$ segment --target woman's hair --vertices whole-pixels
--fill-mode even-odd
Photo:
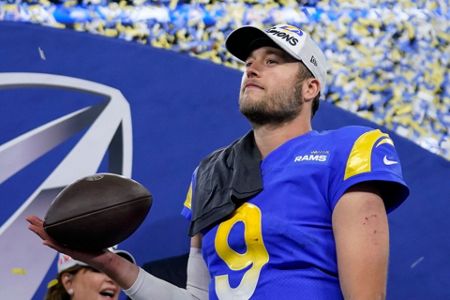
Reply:
[[[72,298],[71,297],[67,292],[62,283],[62,282],[61,278],[64,273],[68,273],[74,275],[81,269],[84,267],[82,266],[76,265],[58,274],[57,278],[49,282],[47,292],[45,296],[45,300],[69,300]]]

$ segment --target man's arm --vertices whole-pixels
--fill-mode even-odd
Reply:
[[[337,254],[338,270],[341,288],[345,299],[386,299],[386,288],[389,250],[389,231],[386,211],[383,201],[375,187],[366,183],[362,183],[350,188],[341,198],[335,207],[332,218]]]
[[[156,277],[146,272],[142,269],[139,269],[139,273],[137,279],[129,289],[125,290],[125,292],[130,298],[138,300],[161,299],[161,300],[168,299],[195,299],[199,300],[208,299],[209,272],[201,254],[201,235],[196,235],[191,240],[191,247],[188,260],[187,271],[187,278],[186,289],[180,288]]]
[[[192,238],[191,247],[191,252],[189,256],[188,266],[187,289],[182,289],[150,274],[124,258],[114,253],[108,251],[90,252],[83,252],[64,247],[52,239],[45,231],[43,227],[43,221],[39,218],[35,216],[30,216],[26,218],[29,223],[29,229],[35,233],[43,240],[43,244],[54,249],[59,252],[64,253],[77,260],[82,261],[91,266],[103,272],[116,282],[133,299],[140,299],[144,300],[153,299],[208,299],[209,274],[200,252],[201,242],[201,236],[198,235]]]
[[[125,289],[129,288],[133,284],[137,277],[139,272],[139,267],[120,256],[114,253],[108,251],[88,252],[79,251],[65,247],[59,244],[46,233],[43,227],[43,221],[36,216],[29,216],[25,219],[29,222],[29,229],[38,235],[42,240],[43,244],[57,251],[68,255],[75,259],[83,262],[105,273],[120,286]]]

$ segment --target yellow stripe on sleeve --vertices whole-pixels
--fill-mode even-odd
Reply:
[[[348,158],[345,171],[344,180],[356,175],[367,172],[370,172],[372,167],[371,164],[372,149],[377,141],[380,140],[376,146],[377,147],[383,144],[387,143],[393,145],[393,143],[388,134],[384,133],[377,129],[365,133],[360,136],[355,142]]]
[[[189,187],[188,194],[187,192],[186,198],[184,204],[184,206],[190,209],[191,209],[192,193],[192,183]]]
[[[386,143],[391,145],[394,146],[394,143],[393,142],[389,137],[388,135],[387,138],[384,138],[377,143],[376,147],[380,146],[381,145]]]

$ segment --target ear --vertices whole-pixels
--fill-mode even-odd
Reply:
[[[302,92],[303,98],[305,102],[309,102],[316,98],[316,97],[320,91],[320,82],[315,78],[307,78],[303,83],[303,88]]]
[[[67,272],[64,272],[61,276],[61,283],[66,291],[67,292],[70,294],[69,292],[71,289],[73,294],[73,291],[72,287],[73,281],[73,279],[74,275]]]

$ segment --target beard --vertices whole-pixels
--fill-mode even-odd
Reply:
[[[301,87],[302,82],[297,81],[293,89],[285,90],[279,90],[263,96],[258,99],[254,99],[258,96],[246,95],[241,91],[239,102],[239,108],[241,113],[256,127],[267,125],[279,125],[290,121],[297,117],[301,111],[303,106],[303,101]]]

